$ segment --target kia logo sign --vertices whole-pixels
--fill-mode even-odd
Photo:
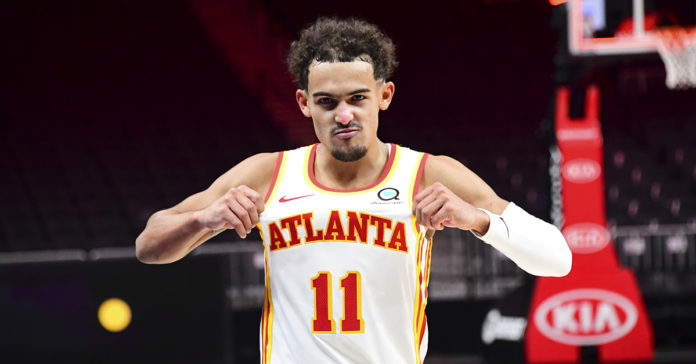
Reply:
[[[604,248],[610,241],[610,233],[604,226],[592,223],[577,223],[564,228],[562,232],[572,252],[582,254],[588,254],[596,252]]]
[[[569,182],[578,183],[587,183],[599,178],[602,169],[598,163],[590,159],[581,159],[573,159],[565,163],[562,170],[563,175]]]
[[[632,302],[623,296],[607,290],[587,288],[571,290],[560,293],[550,297],[540,304],[534,314],[533,320],[535,325],[543,335],[552,340],[560,343],[577,346],[589,346],[605,344],[616,340],[624,336],[633,329],[637,321],[637,308]]]

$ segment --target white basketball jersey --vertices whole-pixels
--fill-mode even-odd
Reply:
[[[259,224],[264,241],[265,253],[266,294],[261,325],[261,363],[295,363],[299,364],[332,363],[422,363],[427,347],[427,331],[425,313],[431,242],[424,239],[424,229],[416,223],[411,204],[419,182],[426,155],[389,143],[390,154],[385,170],[377,182],[367,188],[356,190],[337,190],[321,186],[314,177],[315,144],[279,154],[274,177]]]

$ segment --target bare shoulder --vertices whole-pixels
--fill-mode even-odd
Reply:
[[[476,207],[484,208],[495,213],[501,213],[507,205],[506,201],[497,196],[494,190],[474,172],[457,160],[448,156],[442,155],[430,155],[426,160],[421,181],[420,191],[434,184],[439,183],[445,186],[462,199]]]

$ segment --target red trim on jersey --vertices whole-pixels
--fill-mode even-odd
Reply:
[[[423,317],[423,322],[422,322],[420,335],[419,344],[422,345],[422,342],[424,337],[425,329],[427,321],[427,316],[425,313]]]
[[[263,309],[261,330],[262,334],[261,359],[262,359],[261,363],[266,364],[270,363],[270,358],[272,342],[272,324],[271,320],[273,313],[273,308],[271,292],[271,286],[267,248],[264,241],[264,256],[265,288],[264,305]]]
[[[426,161],[429,155],[428,153],[423,153],[423,157],[421,159],[419,163],[417,174],[414,184],[413,190],[413,194],[411,197],[411,201],[413,201],[418,192],[420,185],[421,178],[423,174],[424,166],[425,168]]]
[[[425,272],[427,261],[424,261],[423,255],[427,245],[428,240],[426,240],[424,236],[426,234],[422,234],[421,237],[421,243],[419,246],[419,254],[418,256],[421,261],[419,272],[419,289],[421,284],[425,281]],[[425,252],[425,253],[427,257],[427,252]]]
[[[428,292],[428,288],[430,272],[431,255],[432,245],[432,239],[429,239],[427,244],[426,253],[425,270],[424,268],[425,274],[425,285],[424,292],[426,303],[427,305]]]
[[[421,179],[425,165],[425,161],[429,155],[428,153],[424,153],[420,159],[417,170],[415,179],[413,183],[413,188],[411,197],[411,206],[413,206],[413,203],[419,189]],[[420,233],[421,228],[419,223],[414,223],[416,233]],[[415,213],[414,215],[413,214],[415,220]]]
[[[267,362],[266,358],[267,344],[267,328],[269,308],[268,301],[268,288],[265,292],[266,298],[265,296],[264,302],[261,331],[262,329],[262,340],[261,353],[262,359],[261,363],[266,364]]]
[[[268,300],[266,300],[264,309],[263,324],[262,328],[263,332],[262,347],[262,363],[264,364],[268,363],[267,353],[268,349],[268,330],[270,306]]]
[[[417,310],[416,323],[417,327],[421,327],[422,323],[421,319],[420,321],[421,314],[420,314],[423,309],[424,311],[423,302],[422,296],[419,291],[418,296],[418,306]],[[423,314],[423,317],[425,317],[425,314]],[[417,349],[420,351],[420,348]]]
[[[394,162],[396,153],[396,145],[392,143],[388,143],[390,146],[390,151],[387,163],[381,175],[376,182],[364,188],[352,189],[335,189],[324,186],[317,181],[314,172],[314,163],[316,154],[316,150],[319,144],[317,143],[312,146],[310,152],[307,165],[309,179],[315,186],[321,189],[332,192],[358,192],[370,189],[378,185],[386,178],[390,171]]]
[[[281,150],[278,154],[274,170],[272,179],[266,194],[264,198],[264,203],[267,203],[268,199],[274,188],[277,181],[280,169],[282,165],[283,157],[285,152]]]

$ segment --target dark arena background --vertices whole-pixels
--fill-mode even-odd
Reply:
[[[595,232],[565,233],[570,244],[611,242],[603,250],[637,283],[637,299],[631,299],[647,334],[641,344],[650,354],[624,362],[696,363],[696,89],[668,89],[664,62],[655,51],[642,52],[618,45],[616,54],[595,54],[571,49],[570,2],[539,0],[472,0],[449,2],[366,2],[212,0],[130,1],[5,1],[0,5],[1,42],[0,167],[0,363],[254,363],[259,361],[259,325],[264,292],[263,249],[257,231],[243,241],[233,232],[222,233],[179,262],[162,266],[144,265],[135,259],[134,242],[151,214],[205,188],[223,172],[253,153],[288,149],[315,142],[311,121],[301,116],[294,99],[295,88],[283,62],[286,49],[301,28],[321,15],[357,16],[379,25],[396,42],[400,64],[395,74],[396,96],[389,110],[380,114],[380,138],[422,151],[453,156],[482,177],[502,197],[561,228],[571,208],[583,210],[585,194],[576,205],[566,203],[573,188],[561,177],[598,174],[602,193],[586,197],[599,201],[598,226],[606,227],[609,238]],[[540,283],[469,233],[447,230],[435,234],[427,313],[430,340],[426,363],[467,363],[536,362],[531,332],[533,308],[542,301]],[[557,331],[540,344],[573,347],[570,362],[618,362],[602,350],[606,342],[558,343],[552,336],[596,338],[589,328],[606,332],[629,325],[621,304],[590,294],[576,302],[579,307],[593,304],[606,310],[567,312],[575,303],[562,303],[548,316]],[[573,1],[575,6],[597,6],[604,22],[582,35],[583,41],[613,35],[641,3],[647,30],[650,14],[664,14],[675,26],[694,27],[696,5],[692,0]],[[586,119],[594,99],[601,133],[598,162],[574,171],[564,162],[558,110],[566,107],[568,119]],[[594,255],[573,250],[577,269]],[[618,357],[636,348],[624,344]]]

